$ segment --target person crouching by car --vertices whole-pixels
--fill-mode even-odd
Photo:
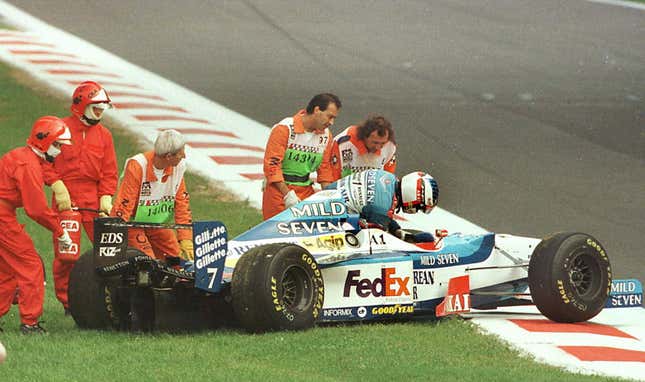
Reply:
[[[400,239],[411,242],[422,242],[435,240],[430,233],[423,232],[413,235],[402,229],[393,217],[394,213],[400,211],[410,214],[421,212],[429,214],[438,202],[439,191],[437,182],[432,176],[424,172],[416,171],[403,176],[400,180],[389,171],[372,169],[352,174],[330,185],[326,189],[337,189],[345,200],[348,211],[359,214],[361,228],[378,228],[389,232]]]
[[[125,221],[148,223],[163,223],[192,224],[192,216],[189,203],[189,194],[186,189],[184,178],[186,167],[184,146],[185,142],[184,137],[175,130],[166,130],[159,133],[154,143],[154,150],[135,155],[126,161],[124,173],[110,216],[120,217]],[[168,261],[181,257],[187,260],[192,260],[194,256],[193,252],[192,229],[178,229],[176,233],[173,229],[144,228],[129,228],[128,246],[138,249],[153,258]]]
[[[330,160],[333,176],[336,180],[354,173],[370,169],[382,169],[395,174],[396,167],[396,147],[394,131],[390,122],[384,117],[380,115],[372,115],[357,125],[350,126],[334,138]]]
[[[70,144],[71,135],[69,129],[61,119],[51,116],[46,116],[38,119],[34,124],[26,146],[15,149],[0,157],[0,317],[8,312],[18,289],[18,305],[21,322],[20,330],[24,334],[38,334],[46,332],[38,320],[43,313],[44,291],[44,272],[42,260],[38,254],[30,237],[18,221],[16,215],[16,209],[22,207],[30,218],[49,230],[55,235],[60,249],[67,250],[72,244],[72,240],[66,230],[61,227],[57,214],[49,208],[43,188],[44,183],[42,162],[47,161],[53,162],[61,151],[61,146]]]

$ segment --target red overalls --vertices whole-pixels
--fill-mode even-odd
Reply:
[[[49,208],[43,188],[44,183],[41,165],[42,159],[35,154],[30,147],[21,147],[11,151],[0,158],[0,316],[5,315],[10,308],[18,287],[18,303],[22,324],[35,325],[43,312],[44,290],[44,274],[42,262],[31,239],[17,219],[15,210],[23,206],[28,216],[41,225],[52,231],[57,238],[64,234],[56,214]]]
[[[86,126],[75,115],[62,119],[70,130],[72,137],[72,145],[62,147],[62,152],[54,162],[55,173],[52,177],[52,182],[60,178],[68,189],[73,205],[80,208],[99,210],[99,198],[104,195],[115,195],[118,179],[117,161],[112,136],[109,130],[99,124],[92,126]],[[75,261],[64,260],[54,257],[53,266],[53,274],[57,299],[67,308],[68,304],[67,292],[69,277]],[[83,226],[90,241],[94,240],[93,219],[98,216],[95,212],[81,211]],[[52,204],[56,210],[55,203]]]

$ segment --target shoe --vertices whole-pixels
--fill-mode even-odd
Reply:
[[[21,333],[26,335],[31,334],[43,334],[47,333],[45,329],[41,326],[41,322],[37,322],[36,324],[32,325],[25,324],[21,324],[20,329]]]

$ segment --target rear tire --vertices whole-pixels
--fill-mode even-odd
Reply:
[[[531,256],[529,266],[529,285],[533,301],[542,314],[553,321],[569,323],[586,321],[597,315],[604,307],[611,289],[611,267],[606,252],[599,242],[591,236],[583,233],[562,232],[544,239],[538,245]]]
[[[256,247],[244,254],[236,264],[231,284],[232,302],[235,315],[242,327],[251,332],[259,332],[279,330],[304,330],[312,327],[321,313],[324,299],[324,284],[321,271],[313,256],[302,247],[292,244],[279,243]]]
[[[114,327],[118,320],[115,314],[113,300],[114,296],[113,289],[110,288],[103,278],[97,275],[95,271],[93,257],[93,251],[89,250],[80,257],[72,269],[70,276],[68,288],[69,309],[74,320],[79,327],[85,329],[106,329]]]

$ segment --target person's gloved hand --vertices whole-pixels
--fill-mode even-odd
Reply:
[[[99,203],[100,207],[99,206],[100,211],[102,211],[98,214],[103,217],[109,216],[110,213],[112,208],[112,196],[110,195],[104,195],[100,197]]]
[[[359,222],[359,227],[363,229],[377,229],[384,230],[385,232],[385,227],[380,224],[372,222],[369,222],[365,219],[360,217]]]
[[[180,257],[181,257],[186,260],[194,260],[194,250],[193,241],[191,240],[185,239],[179,241],[180,251]]]
[[[57,209],[60,211],[70,210],[72,208],[70,195],[65,185],[62,180],[58,180],[51,185],[51,188],[54,194],[54,198],[56,203]]]
[[[59,243],[59,249],[63,251],[67,250],[72,246],[73,242],[71,238],[66,230],[63,230],[64,234],[57,238],[57,239]]]
[[[283,198],[285,204],[285,208],[289,208],[295,205],[301,201],[299,197],[296,194],[294,190],[290,190]]]

